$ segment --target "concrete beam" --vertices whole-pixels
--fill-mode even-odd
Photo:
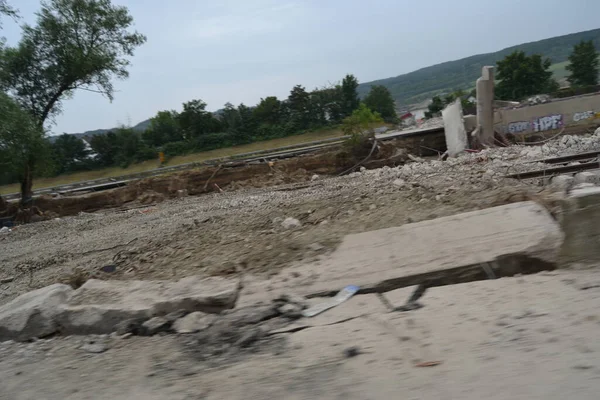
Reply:
[[[308,295],[336,292],[347,285],[358,285],[363,292],[382,292],[423,283],[446,284],[486,278],[485,268],[491,267],[498,277],[518,273],[529,273],[556,267],[563,236],[559,225],[544,208],[533,202],[521,202],[392,228],[345,236],[340,246],[324,263],[325,267],[299,266],[297,271],[307,276],[307,270],[318,271],[319,276],[315,283],[302,289]]]

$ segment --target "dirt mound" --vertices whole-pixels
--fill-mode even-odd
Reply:
[[[246,188],[258,188],[309,181],[313,175],[335,175],[353,166],[358,167],[355,157],[348,156],[344,151],[338,152],[325,151],[320,153],[272,162],[258,162],[251,164],[241,164],[233,166],[223,166],[202,168],[148,178],[133,182],[125,187],[76,196],[68,196],[56,198],[49,196],[42,196],[36,199],[35,205],[44,212],[50,212],[60,216],[76,215],[81,212],[92,212],[107,208],[121,207],[127,203],[156,204],[170,198],[182,197],[186,195],[197,195],[214,192],[231,191]],[[397,148],[398,143],[394,141],[385,143],[380,142],[371,156],[364,165],[368,168],[378,168],[386,165],[395,166],[403,164],[406,160],[406,152]]]

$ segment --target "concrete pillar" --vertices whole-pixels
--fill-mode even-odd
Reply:
[[[492,146],[494,145],[494,112],[493,108],[494,94],[494,66],[484,66],[482,69],[482,77],[479,78],[476,83],[477,101],[477,126],[479,143],[483,145]]]
[[[597,266],[600,262],[600,188],[596,187],[592,187],[583,189],[573,190],[567,199],[562,201],[562,211],[558,217],[565,235],[565,239],[561,249],[560,262],[563,266],[575,266],[576,263],[582,266]]]

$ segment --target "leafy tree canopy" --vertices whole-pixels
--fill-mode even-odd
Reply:
[[[395,103],[390,91],[385,87],[380,85],[376,85],[371,87],[370,91],[367,95],[364,100],[365,105],[372,110],[380,114],[384,121],[391,123],[395,123],[398,120],[395,108]]]
[[[497,98],[503,100],[520,100],[528,96],[544,93],[555,92],[558,88],[558,84],[552,77],[552,73],[549,69],[551,63],[550,59],[542,59],[541,55],[535,54],[528,56],[522,51],[515,51],[497,63],[497,73],[496,77],[500,82],[496,85],[495,92]]]
[[[568,59],[570,63],[566,68],[570,73],[567,79],[571,85],[575,87],[586,86],[593,86],[598,85],[599,63],[598,54],[592,40],[588,41],[582,41],[578,44],[575,45],[573,51]]]

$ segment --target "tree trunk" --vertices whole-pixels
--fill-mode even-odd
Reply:
[[[33,175],[33,169],[28,165],[25,170],[22,176],[20,184],[21,190],[21,203],[22,207],[26,208],[31,206],[32,202],[32,198],[33,192],[32,193]]]

